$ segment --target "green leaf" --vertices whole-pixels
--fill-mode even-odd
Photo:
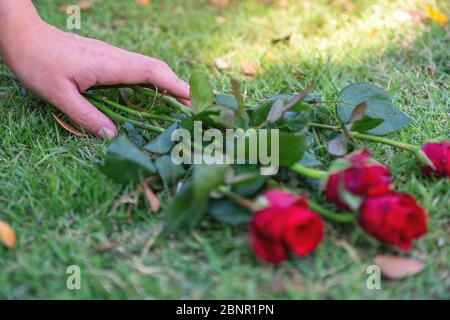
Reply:
[[[367,109],[365,113],[369,118],[378,118],[385,120],[380,125],[368,131],[368,133],[375,135],[385,135],[401,128],[408,124],[410,120],[410,118],[398,109],[394,107],[393,103],[387,93],[381,88],[369,83],[356,83],[345,87],[339,94],[337,99],[343,102],[337,104],[337,115],[342,124],[347,124],[355,106],[363,102],[367,102]]]
[[[260,167],[257,165],[244,164],[246,165],[234,165],[233,168],[234,174],[236,179],[242,178],[237,182],[233,182],[232,187],[234,192],[244,197],[253,196],[262,188],[266,181],[268,177],[260,175]]]
[[[306,151],[303,156],[299,163],[300,164],[306,167],[316,167],[320,165],[321,163],[315,156],[312,152],[308,151]]]
[[[210,84],[207,76],[202,72],[196,69],[193,73],[190,79],[190,93],[191,97],[192,109],[194,114],[200,114],[208,108],[213,104],[215,99],[212,88]]]
[[[163,132],[154,140],[143,147],[143,149],[149,152],[159,154],[165,154],[169,152],[172,148],[175,142],[171,140],[171,136],[173,132],[177,129],[178,129],[179,125],[178,123],[175,123],[170,126]]]
[[[204,197],[208,197],[210,192],[224,183],[228,167],[226,164],[214,164],[210,165],[206,164],[201,164],[197,165],[194,165],[193,173],[193,177],[194,197],[191,201],[195,201]]]
[[[160,157],[155,160],[155,165],[162,180],[165,186],[175,185],[178,181],[180,179],[185,176],[186,172],[182,165],[174,164],[171,157],[169,155],[165,155]]]
[[[106,157],[104,163],[100,167],[101,171],[106,175],[116,181],[122,183],[127,184],[131,182],[137,183],[156,173],[156,168],[148,156],[142,152],[124,136],[119,136],[109,145],[106,151]]]
[[[266,120],[269,113],[274,102],[278,100],[282,100],[287,103],[300,94],[277,94],[270,97],[262,102],[252,109],[250,115],[251,119],[250,123],[252,127],[256,127],[262,124]],[[290,111],[296,112],[301,111],[306,109],[305,105],[308,103],[312,103],[314,102],[321,101],[323,95],[319,93],[310,93],[303,97],[303,103],[298,103],[294,106],[290,108]]]
[[[214,123],[217,125],[214,127],[233,128],[234,128],[235,120],[235,112],[232,110],[225,108],[221,108],[218,115],[211,115],[210,117]]]
[[[361,132],[365,132],[377,127],[378,126],[385,121],[383,120],[385,119],[376,118],[372,118],[365,116],[360,120],[356,121],[351,128],[352,131]]]
[[[190,230],[196,227],[200,223],[206,212],[208,205],[209,199],[207,195],[203,197],[199,197],[194,200],[194,187],[192,183],[186,183],[175,196],[170,203],[164,210],[163,212],[165,220],[165,227],[168,232],[180,232]]]
[[[295,132],[299,132],[305,128],[311,120],[312,114],[312,109],[308,106],[305,110],[297,112],[286,112],[283,118],[279,123],[279,128],[285,130]]]
[[[220,94],[215,96],[215,104],[218,105],[227,107],[233,110],[237,110],[239,105],[237,100],[234,96],[228,95],[220,95]]]
[[[123,127],[127,132],[130,140],[136,147],[141,148],[145,143],[145,141],[139,130],[135,128],[132,124],[128,123],[124,123]]]
[[[273,100],[269,98],[269,99],[260,104],[252,110],[251,114],[250,115],[250,126],[255,127],[259,126],[266,120],[269,113],[272,107],[272,106],[276,100],[280,100],[282,98]]]
[[[209,212],[213,218],[220,222],[229,224],[233,225],[246,224],[250,222],[251,218],[251,213],[247,210],[229,201],[225,200],[215,201],[209,208]]]
[[[305,151],[306,147],[306,137],[303,135],[294,135],[291,133],[284,132],[280,132],[279,138],[279,161],[281,166],[291,166],[301,160]]]

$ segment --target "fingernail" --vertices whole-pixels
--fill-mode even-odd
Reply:
[[[97,133],[97,136],[103,139],[111,139],[115,137],[116,133],[115,131],[111,129],[106,127],[102,127]]]

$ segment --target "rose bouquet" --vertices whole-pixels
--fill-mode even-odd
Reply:
[[[160,210],[164,218],[164,227],[167,232],[178,233],[198,227],[206,219],[213,219],[221,223],[247,226],[250,244],[257,256],[264,261],[276,264],[286,260],[291,253],[303,257],[314,251],[326,233],[323,218],[332,222],[358,225],[366,234],[385,244],[393,245],[403,250],[410,249],[414,241],[427,233],[427,214],[412,196],[394,190],[392,183],[394,179],[389,169],[372,158],[371,153],[360,141],[369,141],[387,144],[414,154],[424,174],[450,178],[450,141],[428,142],[422,147],[388,139],[384,136],[407,125],[410,118],[396,108],[386,92],[380,87],[367,83],[358,83],[347,86],[338,95],[336,100],[326,100],[310,86],[298,94],[277,94],[256,105],[246,104],[238,83],[232,79],[233,95],[215,95],[205,75],[197,71],[190,80],[192,108],[187,108],[153,87],[131,86],[138,101],[152,102],[149,109],[129,102],[121,91],[117,99],[107,99],[95,90],[85,95],[95,106],[117,121],[123,122],[128,135],[115,138],[106,150],[106,157],[100,168],[107,176],[121,183],[141,185],[150,201],[153,211],[159,211],[158,191],[169,190],[171,198]],[[337,158],[326,171],[319,170],[323,165],[314,152],[322,144],[327,144],[328,153]],[[330,110],[326,105],[334,105],[340,126],[327,124]],[[138,129],[154,132],[158,135],[152,141],[145,141]]]

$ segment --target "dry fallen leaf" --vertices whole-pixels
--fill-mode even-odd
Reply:
[[[142,187],[145,195],[150,205],[152,212],[156,212],[159,210],[160,206],[160,202],[159,200],[153,191],[145,181],[141,183],[141,185]]]
[[[431,21],[437,24],[444,26],[448,24],[448,19],[446,15],[437,8],[433,7],[432,6],[427,4],[426,6],[425,4],[425,10],[427,14],[427,15]]]
[[[241,61],[241,64],[243,72],[247,75],[254,75],[258,71],[258,67],[252,62],[248,61]]]
[[[138,4],[142,6],[147,6],[151,4],[151,0],[135,0],[137,4]]]
[[[54,114],[53,113],[53,118],[57,121],[59,125],[65,129],[67,131],[78,137],[81,137],[85,135],[79,131],[64,121],[60,119]]]
[[[89,0],[83,0],[78,3],[74,5],[77,5],[80,9],[81,10],[85,10],[90,9],[93,5],[91,1]],[[60,12],[66,12],[69,7],[73,5],[74,4],[64,4],[60,6],[59,9]]]
[[[93,5],[91,1],[89,0],[83,0],[79,2],[78,5],[80,8],[80,10],[85,10],[90,9]]]
[[[3,244],[8,248],[12,248],[15,247],[16,243],[16,237],[14,232],[12,228],[7,223],[0,220],[0,239]]]
[[[229,68],[229,64],[224,60],[222,58],[219,58],[215,59],[215,60],[214,64],[217,69],[224,70]]]
[[[388,255],[377,255],[374,260],[374,263],[379,266],[383,275],[387,278],[395,280],[399,280],[404,278],[408,276],[414,275],[420,273],[424,269],[425,265],[423,262],[416,260],[408,258],[394,256]]]
[[[225,8],[229,6],[231,2],[231,0],[210,0],[210,3],[214,6],[218,8]]]
[[[102,252],[111,250],[117,247],[118,245],[119,244],[113,241],[112,242],[108,242],[101,244],[97,246],[96,250]]]
[[[377,37],[375,36],[379,33],[380,29],[378,28],[373,28],[372,30],[371,28],[370,34],[371,38]]]

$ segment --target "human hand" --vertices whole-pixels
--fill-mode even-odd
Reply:
[[[74,34],[64,32],[46,23],[40,19],[31,19],[32,25],[23,24],[16,34],[3,41],[0,47],[0,53],[7,64],[25,86],[59,109],[79,125],[93,134],[102,138],[107,137],[111,138],[117,134],[117,129],[111,120],[87,101],[80,93],[95,85],[151,83],[168,92],[184,104],[189,105],[189,87],[187,83],[178,78],[165,62],[149,57],[117,48],[101,41],[82,37]]]

